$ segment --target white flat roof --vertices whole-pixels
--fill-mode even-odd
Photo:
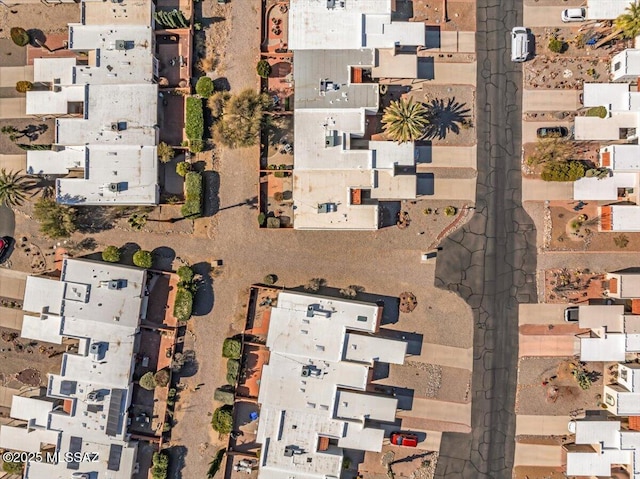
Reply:
[[[378,206],[374,204],[351,205],[350,188],[358,188],[367,189],[372,187],[372,170],[344,170],[336,171],[328,170],[300,171],[294,170],[294,186],[293,191],[294,207],[294,228],[299,229],[326,229],[377,230],[379,222]],[[335,211],[323,213],[318,212],[318,206],[325,203],[331,203],[336,205]]]
[[[630,48],[622,51],[612,57],[611,62],[611,73],[615,76],[619,73],[623,75],[632,75],[640,73],[640,49]],[[621,63],[621,71],[614,70],[617,63]]]
[[[48,423],[49,412],[53,410],[55,404],[51,401],[44,401],[39,399],[24,397],[15,395],[12,397],[11,412],[11,417],[28,422],[29,420],[34,419],[36,426],[42,427],[46,427]]]
[[[37,428],[33,429],[3,425],[0,428],[0,448],[5,449],[30,452],[41,452],[41,448],[42,444],[47,444],[58,445],[60,433],[61,432]]]
[[[618,199],[618,188],[635,188],[639,177],[636,173],[625,173],[617,172],[608,177],[600,179],[593,177],[589,178],[585,177],[574,182],[574,192],[573,196],[575,200],[610,201],[614,201]]]
[[[624,305],[585,305],[579,307],[579,324],[580,328],[606,328],[607,333],[620,332],[624,332]]]
[[[610,145],[601,148],[600,154],[609,153],[610,157],[610,163],[609,168],[616,172],[625,171],[635,172],[640,171],[640,145]]]
[[[39,314],[43,312],[47,312],[56,315],[60,315],[62,308],[62,303],[65,287],[63,282],[44,277],[28,276],[26,281],[23,305],[23,310],[29,312]]]
[[[59,315],[43,314],[39,316],[33,316],[28,314],[24,314],[22,323],[21,336],[23,337],[55,344],[61,344],[63,339],[62,332],[62,319]]]
[[[611,476],[611,466],[614,464],[630,464],[632,457],[632,451],[628,450],[624,451],[616,450],[605,450],[600,452],[579,452],[571,451],[567,452],[566,467],[566,472],[567,476]]]
[[[626,83],[584,83],[583,88],[583,107],[593,107],[604,106],[612,111],[625,111],[629,110],[629,85]]]
[[[623,14],[631,2],[628,0],[588,0],[587,5],[587,19],[592,20],[612,20]]]
[[[60,91],[55,92],[51,90],[33,90],[26,93],[26,114],[31,115],[65,115],[69,113],[69,107],[68,103],[74,103],[84,102],[86,93],[84,85],[74,85],[70,86],[65,86],[61,87]]]
[[[640,392],[636,393],[628,392],[618,392],[617,397],[617,414],[621,416],[640,415]]]
[[[391,14],[368,14],[364,16],[364,43],[362,46],[370,48],[392,48],[397,45],[408,46],[424,46],[426,43],[426,30],[423,22],[417,22],[391,21]]]
[[[580,337],[580,357],[581,361],[624,361],[625,357],[625,334],[613,333],[607,334],[603,337],[598,337],[594,338],[588,337]]]
[[[39,150],[27,151],[27,167],[26,172],[31,175],[47,174],[54,175],[67,175],[71,169],[84,169],[86,160],[87,150],[84,145],[79,147],[63,147],[60,151],[46,150]]]
[[[339,477],[342,463],[342,446],[363,450],[380,451],[385,430],[364,426],[367,419],[391,422],[396,418],[397,398],[367,394],[366,389],[372,361],[404,361],[406,343],[346,332],[350,330],[371,334],[377,331],[382,312],[378,305],[298,293],[280,292],[275,306],[271,310],[267,346],[270,351],[269,363],[263,366],[258,401],[260,405],[260,421],[258,426],[257,441],[262,444],[262,450],[259,477],[272,479],[285,477],[316,478]],[[324,451],[318,451],[319,436],[337,439],[339,447],[330,446]],[[297,453],[285,453],[290,448]]]
[[[34,61],[34,82],[42,82],[63,85],[71,85],[73,82],[73,76],[72,71],[76,64],[76,58],[36,58]]]
[[[575,420],[576,427],[575,438],[575,444],[586,444],[590,445],[602,443],[603,447],[608,448],[619,448],[620,444],[620,437],[619,433],[621,423],[618,421],[596,420]]]
[[[123,25],[106,27],[102,25],[69,25],[70,50],[90,51],[95,50],[94,57],[90,65],[84,66],[79,65],[72,67],[73,82],[78,84],[87,83],[96,84],[153,83],[153,32],[150,25]],[[119,49],[119,41],[123,41],[125,45],[123,49]]]
[[[157,84],[133,84],[117,85],[88,85],[88,101],[85,105],[85,118],[60,118],[56,120],[56,144],[75,146],[94,143],[112,143],[130,145],[147,145],[152,146],[156,145],[157,107]],[[116,123],[120,125],[120,129],[115,128]]]
[[[634,205],[611,205],[611,230],[614,231],[630,231],[628,232],[640,231],[640,206]]]
[[[638,124],[638,112],[613,112],[612,117],[602,119],[598,117],[577,116],[574,120],[575,130],[574,135],[576,140],[595,141],[612,141],[620,139],[620,129],[631,128],[637,128]]]
[[[57,202],[65,204],[155,204],[159,200],[157,147],[153,146],[111,145],[92,145],[87,148],[86,160],[83,164],[84,172],[84,178],[63,178],[57,180],[56,192]],[[62,150],[63,155],[59,162],[67,165],[66,152]],[[52,163],[56,163],[58,153],[52,153],[51,158]],[[110,185],[116,185],[115,191],[111,190]],[[55,169],[62,169],[62,166],[56,166]]]

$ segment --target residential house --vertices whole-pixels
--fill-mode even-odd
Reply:
[[[133,392],[133,378],[140,320],[145,317],[147,305],[147,273],[142,269],[100,262],[67,258],[63,260],[60,280],[33,276],[27,278],[23,308],[25,312],[21,334],[23,338],[67,345],[68,352],[63,355],[60,374],[49,374],[45,399],[13,397],[10,417],[25,422],[22,426],[0,425],[0,448],[38,453],[42,451],[44,460],[26,461],[24,479],[40,479],[48,477],[90,477],[94,479],[129,479],[137,469],[137,443],[131,439],[128,429],[128,414]],[[46,453],[97,453],[98,461],[46,461]]]
[[[158,141],[158,88],[155,82],[158,75],[158,61],[154,56],[153,2],[130,3],[82,1],[81,23],[69,25],[68,49],[82,55],[78,58],[42,58],[34,60],[34,82],[47,86],[27,92],[27,114],[43,117],[56,117],[55,138],[52,151],[27,151],[27,173],[56,176],[56,201],[70,205],[130,205],[157,204],[159,200],[158,170],[156,146]]]
[[[297,478],[302,479],[340,477],[343,466],[343,448],[380,452],[385,432],[376,423],[393,423],[396,417],[397,399],[391,396],[367,393],[367,388],[372,372],[372,366],[377,362],[400,364],[404,362],[407,346],[406,342],[376,337],[382,313],[382,306],[371,304],[283,291],[278,295],[277,306],[272,308],[266,345],[270,352],[269,363],[263,367],[259,394],[260,416],[256,441],[262,445],[259,466],[259,479]]]

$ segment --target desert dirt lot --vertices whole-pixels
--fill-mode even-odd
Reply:
[[[28,3],[30,4],[13,5],[9,7],[5,5],[0,5],[0,38],[9,38],[9,32],[12,27],[20,27],[26,30],[34,29],[39,30],[45,33],[63,33],[67,31],[67,23],[78,23],[80,19],[80,5],[75,3],[54,4],[46,5],[43,3]]]
[[[602,390],[604,367],[601,363],[589,363],[587,367],[588,371],[594,371],[599,375],[599,379],[593,382],[590,388],[584,391],[580,388],[570,372],[569,364],[574,358],[560,358],[526,357],[519,361],[518,385],[516,403],[516,413],[530,415],[559,415],[570,414],[580,410],[592,409],[598,406],[599,396]]]

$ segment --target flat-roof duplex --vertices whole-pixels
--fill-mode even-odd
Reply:
[[[258,402],[262,405],[257,441],[262,444],[259,477],[265,479],[288,477],[297,479],[339,477],[342,466],[342,448],[377,451],[381,449],[384,431],[370,425],[369,421],[394,422],[398,399],[386,396],[367,394],[366,389],[371,365],[376,361],[402,364],[406,353],[406,343],[372,336],[377,330],[383,308],[377,305],[295,293],[284,292],[279,294],[277,306],[272,308],[267,343],[270,353],[269,364],[263,366]]]

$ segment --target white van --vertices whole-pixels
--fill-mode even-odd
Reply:
[[[522,62],[526,61],[529,55],[529,36],[525,27],[514,27],[511,32],[511,45],[512,43],[511,60],[514,62]]]

